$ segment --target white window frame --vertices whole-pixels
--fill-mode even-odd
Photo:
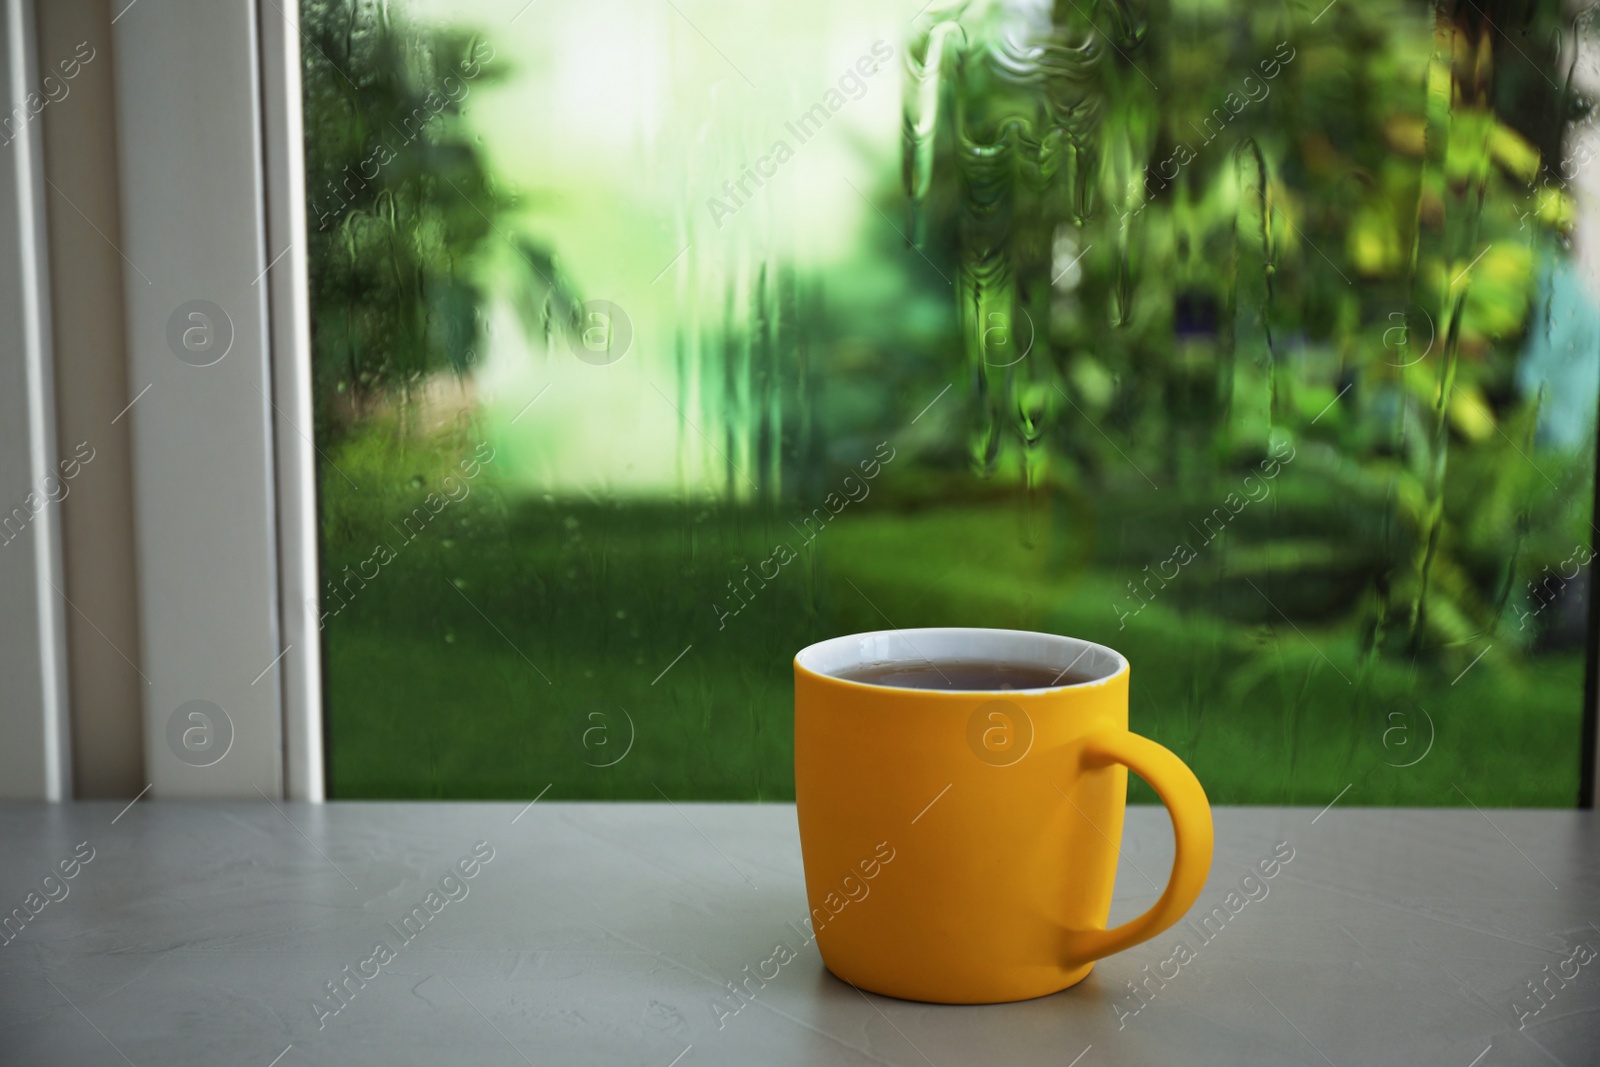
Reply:
[[[0,146],[0,524],[20,506],[29,516],[21,528],[0,526],[0,622],[0,787],[0,799],[62,800],[71,797],[70,728],[68,714],[63,585],[59,507],[49,500],[59,474],[55,429],[41,130],[36,116],[16,123],[13,116],[29,115],[28,97],[39,92],[33,0],[0,0],[0,120],[7,120],[6,144]]]
[[[266,0],[260,11],[264,137],[267,184],[268,248],[281,250],[282,256],[268,278],[274,396],[282,414],[276,439],[281,633],[291,648],[280,663],[286,797],[319,802],[325,798],[325,759],[322,705],[320,581],[311,359],[306,190],[298,3],[291,2],[281,11],[272,6],[280,0]]]
[[[113,22],[129,357],[142,665],[149,682],[143,711],[146,773],[156,797],[266,797],[318,801],[324,796],[312,430],[297,7],[292,0],[163,0],[156,4],[119,1]],[[232,347],[209,367],[178,358],[168,326],[183,305],[199,299],[220,307],[231,325]],[[202,309],[200,320],[178,315],[201,331],[223,326]],[[186,748],[187,730],[199,741],[197,753]],[[228,748],[206,747],[231,733]]]
[[[309,334],[297,8],[290,0],[112,1],[122,232],[113,243],[125,264],[130,429],[135,515],[144,763],[154,797],[267,797],[317,801],[324,797],[314,459],[311,431]],[[49,503],[0,552],[0,732],[0,798],[62,800],[72,796],[63,573],[58,508]],[[0,496],[7,514],[57,472],[41,124],[33,117],[0,150]],[[7,116],[40,90],[34,0],[0,0],[0,107]],[[214,302],[232,323],[232,345],[216,364],[200,368],[178,358],[167,340],[168,319],[191,298]],[[181,720],[178,735],[230,739],[197,755],[171,736],[176,710],[197,699],[221,708],[221,714]]]

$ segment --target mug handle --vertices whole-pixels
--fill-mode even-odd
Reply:
[[[1158,901],[1145,913],[1115,928],[1078,931],[1067,940],[1068,966],[1091,962],[1146,941],[1177,923],[1197,900],[1205,884],[1211,864],[1214,838],[1210,807],[1203,788],[1191,769],[1165,747],[1140,735],[1121,730],[1088,736],[1080,749],[1083,768],[1094,769],[1122,763],[1153,787],[1168,811],[1174,829],[1175,853],[1170,880]]]

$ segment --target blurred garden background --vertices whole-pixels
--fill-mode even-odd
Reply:
[[[1219,803],[1383,804],[1569,806],[1577,801],[1589,638],[1600,332],[1593,210],[1595,28],[1555,4],[1345,0],[1253,5],[1244,0],[730,3],[707,0],[305,0],[302,6],[329,790],[332,796],[792,799],[792,653],[828,635],[895,626],[980,625],[1056,631],[1113,645],[1132,661],[1132,726],[1182,755]]]

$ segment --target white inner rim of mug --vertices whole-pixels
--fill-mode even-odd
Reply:
[[[806,670],[851,684],[864,685],[873,688],[900,688],[842,677],[841,673],[882,666],[910,666],[951,661],[1012,664],[1089,675],[1087,679],[1069,684],[1003,691],[1018,693],[1043,692],[1102,684],[1128,668],[1127,660],[1113,649],[1080,639],[1030,631],[977,628],[922,628],[862,633],[833,638],[806,647],[797,654],[795,662]]]

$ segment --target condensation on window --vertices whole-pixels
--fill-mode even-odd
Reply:
[[[1132,726],[1175,750],[1221,803],[1342,803],[1570,805],[1576,799],[1585,681],[1600,355],[1600,265],[1584,210],[1596,186],[1596,29],[1547,2],[1519,8],[1368,0],[1267,7],[1229,2],[634,3],[623,0],[306,0],[302,13],[329,789],[343,796],[792,799],[792,654],[810,641],[855,631],[959,624],[1053,631],[1111,644],[1132,661]]]

